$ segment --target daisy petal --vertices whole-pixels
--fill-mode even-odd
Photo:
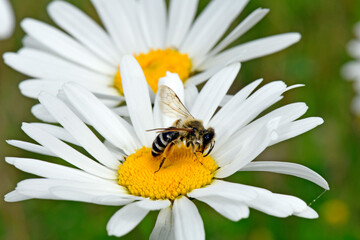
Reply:
[[[59,55],[71,61],[73,61],[80,65],[93,69],[101,73],[106,74],[112,74],[116,72],[116,66],[112,66],[96,57],[96,56],[85,48],[80,44],[70,37],[59,30],[49,25],[37,20],[33,19],[26,19],[21,22],[21,26],[28,35],[34,38],[41,43],[51,49]]]
[[[207,69],[202,72],[198,73],[193,76],[192,76],[186,80],[185,85],[187,87],[192,84],[193,85],[198,85],[204,82],[211,77],[220,70],[227,65],[227,63],[223,63],[214,67]]]
[[[56,156],[55,154],[51,152],[47,149],[42,146],[35,144],[23,141],[15,140],[6,140],[6,142],[10,145],[14,146],[21,149],[35,153],[36,153],[49,156]]]
[[[225,217],[233,221],[238,221],[249,216],[249,208],[244,204],[234,201],[227,199],[212,197],[201,197],[196,199],[203,202],[207,204],[213,208],[216,211]]]
[[[218,44],[217,45],[209,54],[209,56],[212,56],[218,53],[228,46],[231,43],[241,36],[249,30],[261,20],[269,11],[269,9],[266,9],[258,8],[245,18],[241,23]]]
[[[209,4],[195,21],[188,34],[181,46],[179,51],[188,53],[193,60],[193,66],[196,67],[197,65],[208,52],[212,48],[225,32],[232,22],[245,6],[248,0],[233,1],[229,0],[216,0],[209,3]]]
[[[70,143],[76,145],[80,146],[79,142],[67,131],[63,128],[55,125],[43,123],[29,123],[49,133],[59,139]]]
[[[149,93],[148,86],[143,72],[140,66],[133,56],[128,55],[128,56],[123,57],[120,67],[121,71],[121,77],[123,80],[123,85],[124,93],[131,119],[132,124],[142,144],[146,146],[150,146],[155,137],[155,132],[147,132],[146,130],[154,128],[154,125],[152,109]]]
[[[15,26],[15,19],[13,11],[9,0],[0,0],[0,39],[4,39],[9,38],[12,34],[14,30]]]
[[[184,92],[184,86],[178,75],[173,73],[167,72],[167,75],[164,77],[159,79],[158,86],[165,85],[172,89],[183,103],[185,101]],[[177,119],[168,117],[162,113],[159,107],[159,97],[160,96],[156,95],[154,106],[154,119],[156,116],[156,123],[155,127],[171,126]]]
[[[45,46],[35,39],[29,36],[30,35],[25,35],[22,40],[23,48],[26,49],[31,49],[40,50],[40,51],[49,53],[56,54],[50,49]]]
[[[114,145],[124,150],[127,154],[131,154],[134,150],[140,147],[137,142],[136,136],[134,136],[112,111],[105,106],[93,95],[89,92],[82,88],[74,84],[66,84],[63,89],[67,97],[71,103],[81,114],[85,119],[91,123],[99,133]]]
[[[205,234],[204,229],[203,222],[199,213],[194,203],[186,197],[176,198],[173,204],[173,218],[175,237],[177,239],[198,240],[205,239]]]
[[[195,101],[197,98],[199,94],[199,92],[195,85],[193,84],[188,84],[186,88],[184,89],[185,101],[184,103],[187,108],[189,109]]]
[[[39,96],[39,100],[45,107],[67,131],[71,133],[71,134],[82,147],[96,159],[101,163],[106,166],[115,170],[118,170],[119,162],[116,158],[103,144],[87,126],[61,101],[57,98],[49,94],[44,92]]]
[[[223,120],[227,118],[233,112],[235,108],[239,108],[241,105],[245,100],[251,93],[262,81],[262,79],[259,79],[250,84],[245,87],[234,96],[231,101],[230,101],[221,108],[214,116],[210,121],[208,124],[216,129],[223,127],[222,124]]]
[[[293,214],[296,216],[310,219],[315,219],[319,217],[319,216],[316,211],[312,209],[313,208],[307,206],[307,207],[304,211],[297,213]]]
[[[136,227],[147,214],[151,210],[157,210],[160,208],[165,208],[169,206],[170,202],[165,203],[164,201],[159,201],[143,200],[147,203],[143,203],[143,201],[136,202],[125,206],[114,214],[109,221],[107,225],[107,230],[109,235],[117,236],[118,237],[122,236],[126,234]]]
[[[193,105],[190,111],[192,112],[195,118],[203,120],[205,127],[212,116],[229,89],[240,69],[240,63],[235,63],[225,68],[216,74],[206,83]],[[213,96],[210,99],[209,96]]]
[[[4,196],[4,201],[9,202],[17,202],[26,200],[31,199],[31,197],[21,194],[16,190],[13,191],[8,193]]]
[[[104,182],[105,180],[92,175],[80,170],[64,166],[43,161],[35,159],[23,158],[10,157],[6,157],[5,160],[8,163],[23,171],[42,177],[47,178],[68,180],[72,181],[95,182]]]
[[[103,29],[93,20],[77,8],[74,6],[64,1],[53,1],[48,6],[48,12],[53,21],[72,36],[108,63],[117,67],[116,63],[118,58],[116,54],[116,50],[115,47],[110,39]]]
[[[77,151],[58,139],[44,131],[30,124],[23,123],[22,128],[25,133],[30,137],[51,151],[59,157],[63,159],[73,165],[81,169],[96,176],[107,179],[117,179],[117,173],[99,164]]]
[[[31,109],[31,113],[38,119],[45,122],[53,123],[57,123],[56,119],[46,110],[44,106],[40,104],[35,104]]]
[[[270,143],[270,145],[273,145],[277,143],[281,142],[299,135],[304,133],[320,125],[324,122],[322,118],[318,117],[311,117],[307,118],[288,123],[277,130],[277,134],[280,136],[278,138]]]
[[[198,4],[198,0],[170,0],[169,12],[167,32],[166,42],[166,46],[173,47],[177,49],[180,45],[187,33],[195,16]]]
[[[142,0],[139,3],[139,13],[138,17],[140,18],[141,27],[144,34],[147,38],[146,39],[149,47],[154,49],[163,48],[165,47],[165,42],[166,20],[166,5],[164,0],[156,0],[152,1]]]
[[[272,120],[265,126],[260,129],[256,134],[251,137],[247,138],[243,144],[240,149],[235,152],[229,153],[224,157],[218,159],[218,165],[222,167],[216,172],[215,177],[219,178],[223,178],[227,177],[231,175],[253,160],[266,148],[273,137],[274,129],[276,129],[278,125],[280,119],[278,118]]]
[[[276,81],[265,85],[254,93],[248,98],[239,106],[232,105],[231,110],[226,117],[222,117],[222,121],[220,121],[216,128],[217,139],[215,148],[214,153],[219,149],[226,151],[229,149],[227,146],[230,138],[232,143],[236,143],[236,141],[233,141],[233,134],[250,122],[263,111],[273,104],[281,99],[281,95],[286,89],[286,84],[280,81]]]
[[[155,226],[150,236],[150,240],[164,240],[171,239],[172,229],[173,225],[172,220],[172,210],[169,206],[168,208],[164,208],[159,212]]]
[[[296,33],[284,33],[286,34],[281,34],[256,40],[246,43],[240,45],[229,49],[213,57],[208,59],[202,63],[199,69],[202,70],[208,69],[224,62],[243,62],[260,57],[274,53],[286,48],[292,45],[300,40],[300,34]]]
[[[96,9],[100,17],[111,37],[117,48],[119,53],[124,54],[130,54],[140,52],[146,52],[148,49],[143,38],[137,16],[136,8],[137,2],[133,0],[122,1],[112,0],[103,1],[101,0],[91,0]]]
[[[256,197],[257,195],[255,191],[252,191],[242,185],[234,183],[227,182],[220,180],[214,180],[211,184],[205,187],[197,189],[195,189],[189,193],[188,194],[189,197],[196,198],[216,197],[228,199],[229,200],[245,202],[250,201]]]
[[[266,162],[262,161],[258,161],[249,163],[244,167],[238,171],[260,171],[271,172],[290,175],[305,179],[310,181],[314,183],[327,190],[329,190],[329,186],[325,179],[318,174],[312,170],[302,165],[298,164],[285,162],[267,161]]]
[[[5,63],[23,74],[42,79],[49,79],[63,82],[66,81],[72,81],[82,83],[92,87],[95,84],[99,85],[103,87],[113,82],[113,78],[107,75],[98,73],[83,67],[79,66],[61,58],[56,55],[34,49],[24,48],[17,53],[4,53],[4,59]],[[62,68],[62,72],[58,70]]]

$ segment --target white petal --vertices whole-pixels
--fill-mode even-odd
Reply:
[[[302,178],[310,181],[314,183],[327,190],[329,190],[329,186],[325,179],[318,174],[312,170],[302,165],[293,163],[286,162],[266,161],[267,162],[261,161],[249,162],[245,167],[243,167],[238,171],[258,171],[273,172],[277,173],[290,175]]]
[[[117,179],[117,172],[109,169],[97,163],[69,146],[63,142],[44,131],[30,124],[23,123],[22,128],[25,133],[30,137],[51,151],[59,157],[63,159],[73,165],[87,172],[99,177],[107,179]]]
[[[140,26],[137,15],[137,2],[130,0],[125,1],[109,0],[105,1],[101,0],[91,0],[96,9],[102,21],[105,26],[118,50],[119,53],[126,54],[131,54],[141,52],[147,52],[148,49],[141,33]]]
[[[269,9],[265,9],[259,8],[254,11],[248,16],[230,33],[208,54],[212,56],[223,50],[225,48],[231,43],[241,36],[249,30],[261,20],[269,11]]]
[[[267,124],[267,125],[260,129],[256,134],[251,137],[247,138],[241,147],[238,151],[232,153],[229,151],[226,157],[219,158],[219,162],[218,165],[222,167],[216,172],[215,176],[218,178],[223,178],[227,177],[231,175],[250,162],[254,159],[264,150],[265,150],[271,140],[274,129],[278,126],[279,119],[274,119]],[[226,166],[222,164],[227,163]]]
[[[186,197],[176,198],[173,204],[173,221],[174,225],[175,237],[177,239],[198,240],[205,239],[205,233],[202,219],[194,203]]]
[[[154,125],[152,109],[149,93],[148,86],[143,72],[140,66],[136,60],[133,56],[128,55],[122,58],[120,67],[124,93],[132,124],[142,144],[146,146],[150,146],[155,137],[155,133],[145,131],[154,128]]]
[[[232,22],[246,5],[247,0],[240,0],[236,1],[228,0],[215,0],[209,4],[195,21],[186,38],[180,48],[180,51],[183,52],[188,53],[193,63],[195,68],[199,62],[217,42],[225,32]]]
[[[111,75],[101,74],[85,68],[61,58],[55,55],[34,49],[25,48],[16,53],[4,53],[4,59],[5,63],[16,70],[26,75],[39,78],[55,80],[63,82],[68,81],[73,81],[81,83],[87,86],[94,86],[94,84],[101,84],[104,88],[112,83],[116,70]]]
[[[303,119],[292,122],[280,127],[277,131],[277,133],[279,137],[275,140],[270,143],[270,145],[272,145],[285,140],[292,138],[308,131],[320,125],[324,122],[322,118],[316,117],[311,117]]]
[[[279,198],[273,193],[269,191],[264,189],[251,187],[252,189],[256,189],[257,193],[258,193],[258,197],[250,202],[247,203],[250,207],[263,212],[270,215],[278,217],[287,217],[291,215],[294,211],[290,204],[286,201],[281,201],[281,199]]]
[[[203,202],[209,205],[210,206],[219,213],[225,217],[233,221],[239,221],[240,219],[247,218],[249,215],[249,209],[245,204],[234,201],[229,199],[225,199],[213,197],[201,197],[196,199]]]
[[[166,17],[166,5],[164,0],[152,0],[154,1],[141,0],[139,3],[139,14],[138,16],[141,24],[142,30],[146,38],[149,48],[157,49],[159,48],[163,49],[165,46]]]
[[[312,207],[308,207],[303,211],[298,213],[294,213],[295,216],[311,219],[315,219],[319,217],[319,216],[316,211],[311,208]]]
[[[18,148],[35,153],[51,156],[56,156],[56,155],[47,149],[39,145],[22,141],[16,140],[6,140],[7,143]]]
[[[102,182],[107,183],[104,179],[97,177],[80,170],[60,165],[39,160],[35,159],[23,158],[10,157],[6,157],[5,159],[7,163],[13,165],[20,170],[26,172],[42,177],[47,178],[68,180],[72,181],[93,182]]]
[[[147,214],[151,210],[158,210],[159,208],[160,205],[164,206],[168,207],[170,203],[166,204],[167,205],[162,204],[158,205],[158,201],[145,200],[146,204],[143,203],[143,201],[136,202],[125,206],[114,214],[109,221],[107,225],[107,230],[109,235],[117,236],[118,237],[122,236],[126,234],[136,227]],[[150,201],[153,203],[151,204],[147,203]]]
[[[169,87],[174,91],[181,101],[183,104],[185,100],[184,93],[184,88],[183,84],[178,75],[179,74],[175,74],[168,72],[167,71],[167,75],[164,77],[159,79],[158,86],[165,85]],[[159,98],[157,94],[156,96],[154,106],[154,115],[155,127],[167,127],[172,125],[174,121],[178,120],[177,119],[171,118],[162,113],[159,107]]]
[[[40,50],[40,51],[50,53],[55,55],[57,54],[50,49],[45,46],[35,39],[29,36],[30,35],[25,35],[22,40],[23,48],[27,49],[31,49]]]
[[[213,67],[224,62],[230,63],[231,62],[243,62],[260,57],[274,53],[284,49],[292,45],[300,40],[300,34],[296,33],[286,33],[255,40],[237,46],[229,49],[213,57],[208,59],[201,64],[198,69],[203,70]]]
[[[56,123],[57,123],[56,119],[45,109],[45,107],[40,104],[36,104],[31,108],[31,112],[36,118],[45,122]]]
[[[354,79],[358,79],[360,76],[360,62],[356,61],[351,61],[347,63],[342,67],[341,72],[343,77],[349,80]]]
[[[68,131],[67,131],[63,128],[55,125],[43,123],[29,123],[37,127],[42,129],[47,132],[59,139],[70,143],[76,145],[82,145],[71,135],[70,135]]]
[[[48,12],[53,21],[62,28],[97,55],[108,63],[117,67],[118,63],[118,57],[116,54],[116,49],[111,40],[105,32],[95,21],[90,18],[76,7],[64,1],[53,1],[48,6]]]
[[[0,0],[0,39],[4,39],[9,38],[12,34],[14,30],[15,26],[15,19],[13,11],[9,0]]]
[[[117,171],[119,165],[119,161],[116,158],[103,144],[89,128],[61,101],[55,97],[50,94],[44,92],[39,96],[39,100],[45,107],[56,119],[80,144],[83,148],[102,164]]]
[[[214,117],[210,120],[209,125],[213,127],[217,130],[221,128],[222,126],[222,122],[235,111],[235,109],[240,107],[241,105],[245,100],[251,93],[262,81],[262,79],[259,79],[248,85],[242,89],[238,92],[237,92],[235,96],[216,113]]]
[[[265,85],[254,93],[248,98],[239,106],[232,105],[232,111],[228,115],[218,119],[219,120],[217,126],[213,126],[216,130],[216,143],[214,153],[219,149],[227,152],[229,143],[237,143],[231,140],[235,137],[231,135],[237,132],[236,131],[240,129],[250,122],[263,111],[269,107],[273,104],[281,99],[281,95],[286,89],[286,85],[280,81],[276,81]]]
[[[24,180],[18,183],[16,189],[21,194],[28,196],[32,198],[47,199],[57,199],[77,201],[81,201],[94,203],[93,198],[97,196],[106,196],[110,194],[114,194],[118,196],[123,196],[123,198],[127,198],[132,199],[133,197],[127,194],[126,190],[122,187],[114,182],[85,182],[73,181],[58,179],[47,179],[42,178],[38,179],[30,179]],[[57,189],[59,191],[57,194]]]
[[[203,188],[195,189],[189,193],[188,192],[188,196],[194,198],[202,198],[209,197],[218,198],[222,198],[239,202],[248,202],[257,197],[256,191],[252,190],[248,188],[243,185],[234,183],[227,182],[220,180],[214,180],[211,184]]]
[[[193,76],[192,76],[186,80],[185,84],[186,88],[188,85],[198,85],[204,82],[227,65],[229,64],[226,62],[222,62],[222,63],[218,65],[211,68],[207,69],[200,73],[198,73]]]
[[[203,121],[204,125],[206,125],[218,107],[236,77],[236,76],[240,69],[240,63],[235,63],[227,67],[220,71],[211,78],[205,85],[202,89],[198,97],[190,110],[194,117]]]
[[[119,148],[124,150],[127,154],[131,154],[136,149],[140,147],[137,142],[133,135],[127,128],[112,111],[105,106],[93,95],[89,92],[82,88],[74,84],[66,84],[64,87],[64,91],[67,97],[73,106],[80,112],[83,117],[88,120],[102,136],[109,141],[114,145]]]
[[[4,201],[9,202],[15,202],[27,200],[32,198],[31,197],[21,194],[16,190],[13,191],[8,193],[4,196]]]
[[[150,240],[165,240],[172,239],[172,230],[173,226],[172,219],[172,209],[173,208],[169,207],[168,208],[164,208],[159,212],[155,226],[150,236]]]
[[[193,105],[199,94],[199,92],[195,85],[191,84],[187,84],[185,90],[184,94],[185,96],[185,106],[189,109],[190,109],[192,105]]]
[[[73,39],[59,30],[49,25],[39,21],[32,19],[26,19],[21,22],[21,26],[28,35],[34,38],[41,43],[51,49],[59,55],[69,60],[104,74],[112,74],[116,73],[116,66],[112,66],[95,56],[95,55]]]
[[[179,48],[179,47],[187,33],[195,16],[198,4],[198,0],[170,0],[169,12],[167,32],[166,42],[166,46],[169,47]]]

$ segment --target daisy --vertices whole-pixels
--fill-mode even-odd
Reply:
[[[165,76],[167,71],[178,74],[186,86],[193,84],[197,85],[203,82],[223,67],[234,62],[243,62],[279,51],[299,41],[300,37],[299,33],[286,33],[255,40],[227,49],[228,46],[254,26],[267,14],[269,10],[260,8],[255,10],[228,34],[224,35],[231,24],[241,12],[247,3],[247,0],[217,0],[211,1],[198,17],[195,17],[198,5],[198,0],[171,0],[168,9],[164,0],[91,0],[102,22],[104,29],[80,10],[69,3],[64,1],[54,1],[49,4],[48,11],[51,18],[60,28],[57,28],[43,22],[33,19],[26,19],[21,22],[21,26],[26,34],[23,42],[24,47],[16,53],[6,53],[4,57],[5,63],[18,71],[33,78],[20,83],[20,90],[26,96],[36,99],[42,90],[55,93],[59,90],[64,82],[74,81],[91,91],[105,103],[109,106],[117,106],[123,99],[122,80],[119,67],[121,57],[127,54],[135,56],[142,68],[151,89],[156,92],[158,85],[158,79]],[[36,106],[32,111],[39,119],[46,120],[47,116],[43,108]]]
[[[0,40],[3,39],[9,38],[12,34],[14,30],[15,26],[15,20],[13,11],[11,6],[8,0],[0,0]]]
[[[194,117],[203,121],[204,126],[214,127],[216,135],[216,145],[212,152],[206,157],[198,152],[195,157],[192,151],[184,146],[175,147],[172,153],[168,155],[162,168],[157,172],[161,158],[151,156],[151,145],[155,138],[155,133],[147,130],[159,127],[169,127],[170,118],[163,115],[159,108],[159,97],[156,98],[154,108],[152,108],[147,82],[140,66],[132,56],[125,56],[120,65],[125,96],[131,120],[130,124],[107,107],[89,91],[74,83],[66,83],[57,97],[45,92],[40,94],[39,101],[61,125],[61,127],[45,123],[23,123],[22,130],[37,143],[9,140],[8,144],[30,151],[46,155],[59,157],[76,168],[68,167],[35,159],[7,157],[6,162],[21,170],[41,177],[21,181],[17,185],[16,189],[5,196],[5,201],[14,202],[33,198],[80,201],[106,205],[124,206],[112,216],[107,225],[108,235],[123,236],[136,227],[150,211],[160,210],[157,221],[149,239],[205,239],[205,232],[201,216],[192,200],[193,198],[206,203],[223,216],[233,221],[238,221],[249,216],[249,207],[277,217],[286,217],[292,215],[307,218],[317,218],[318,214],[303,201],[293,196],[275,193],[256,187],[224,181],[223,179],[239,171],[266,171],[292,175],[309,180],[328,190],[328,184],[321,176],[304,166],[292,163],[265,161],[252,162],[266,147],[299,135],[315,127],[323,122],[322,118],[314,117],[296,120],[306,112],[307,106],[303,103],[295,103],[284,106],[254,120],[262,112],[282,98],[282,93],[294,87],[288,87],[281,81],[269,83],[252,93],[262,80],[251,83],[235,95],[219,111],[215,112],[241,67],[239,63],[232,64],[215,74],[205,85],[199,94],[196,90],[184,92],[182,82],[176,74],[171,74],[160,80],[159,85],[165,85],[173,89]],[[89,158],[73,148],[68,143],[81,147],[89,153]],[[104,144],[86,124],[90,124],[105,140]]]
[[[357,38],[356,39],[349,42],[348,47],[348,52],[351,56],[355,58],[355,61],[351,61],[345,64],[343,68],[342,69],[342,74],[346,79],[353,80],[355,81],[354,88],[357,94],[357,96],[353,99],[352,106],[352,110],[355,114],[360,115],[360,23],[357,23],[354,28],[354,32]]]

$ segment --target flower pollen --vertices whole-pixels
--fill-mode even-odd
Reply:
[[[134,56],[140,65],[145,75],[146,80],[152,89],[156,94],[157,91],[159,78],[165,77],[167,72],[168,71],[172,73],[177,73],[183,82],[190,76],[192,67],[192,63],[190,59],[187,54],[183,54],[173,49],[168,48],[164,50],[163,49],[151,50],[147,53],[142,53]],[[123,96],[123,92],[120,71],[119,68],[114,78],[114,86]]]
[[[127,157],[124,163],[118,168],[119,178],[118,183],[127,188],[132,195],[153,199],[168,199],[173,200],[181,195],[185,195],[194,189],[203,187],[211,183],[214,176],[215,171],[218,167],[213,159],[209,156],[203,157],[202,153],[196,153],[196,157],[191,150],[183,145],[179,147],[174,146],[172,153],[167,156],[163,165],[159,171],[157,171],[163,158],[162,154],[156,157],[151,156],[151,148],[143,147]]]

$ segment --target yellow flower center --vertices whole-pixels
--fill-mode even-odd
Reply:
[[[124,163],[120,166],[118,171],[119,175],[118,183],[127,188],[132,195],[141,196],[145,198],[158,199],[168,199],[173,200],[179,196],[184,195],[194,189],[203,187],[211,183],[215,171],[218,167],[213,159],[209,156],[205,157],[200,153],[196,153],[196,158],[192,151],[184,146],[178,147],[174,146],[172,152],[166,158],[160,170],[157,171],[163,158],[162,154],[156,157],[152,156],[150,148],[143,147],[127,157]]]
[[[177,73],[183,82],[190,76],[192,65],[191,61],[187,54],[183,54],[173,49],[168,48],[164,50],[160,49],[154,50],[150,50],[147,54],[143,53],[133,56],[136,58],[144,72],[146,79],[152,90],[156,93],[158,86],[158,82],[159,78],[166,76],[166,72],[169,71],[172,73]],[[123,91],[121,79],[120,71],[118,70],[114,78],[114,85],[117,90],[123,95]]]

